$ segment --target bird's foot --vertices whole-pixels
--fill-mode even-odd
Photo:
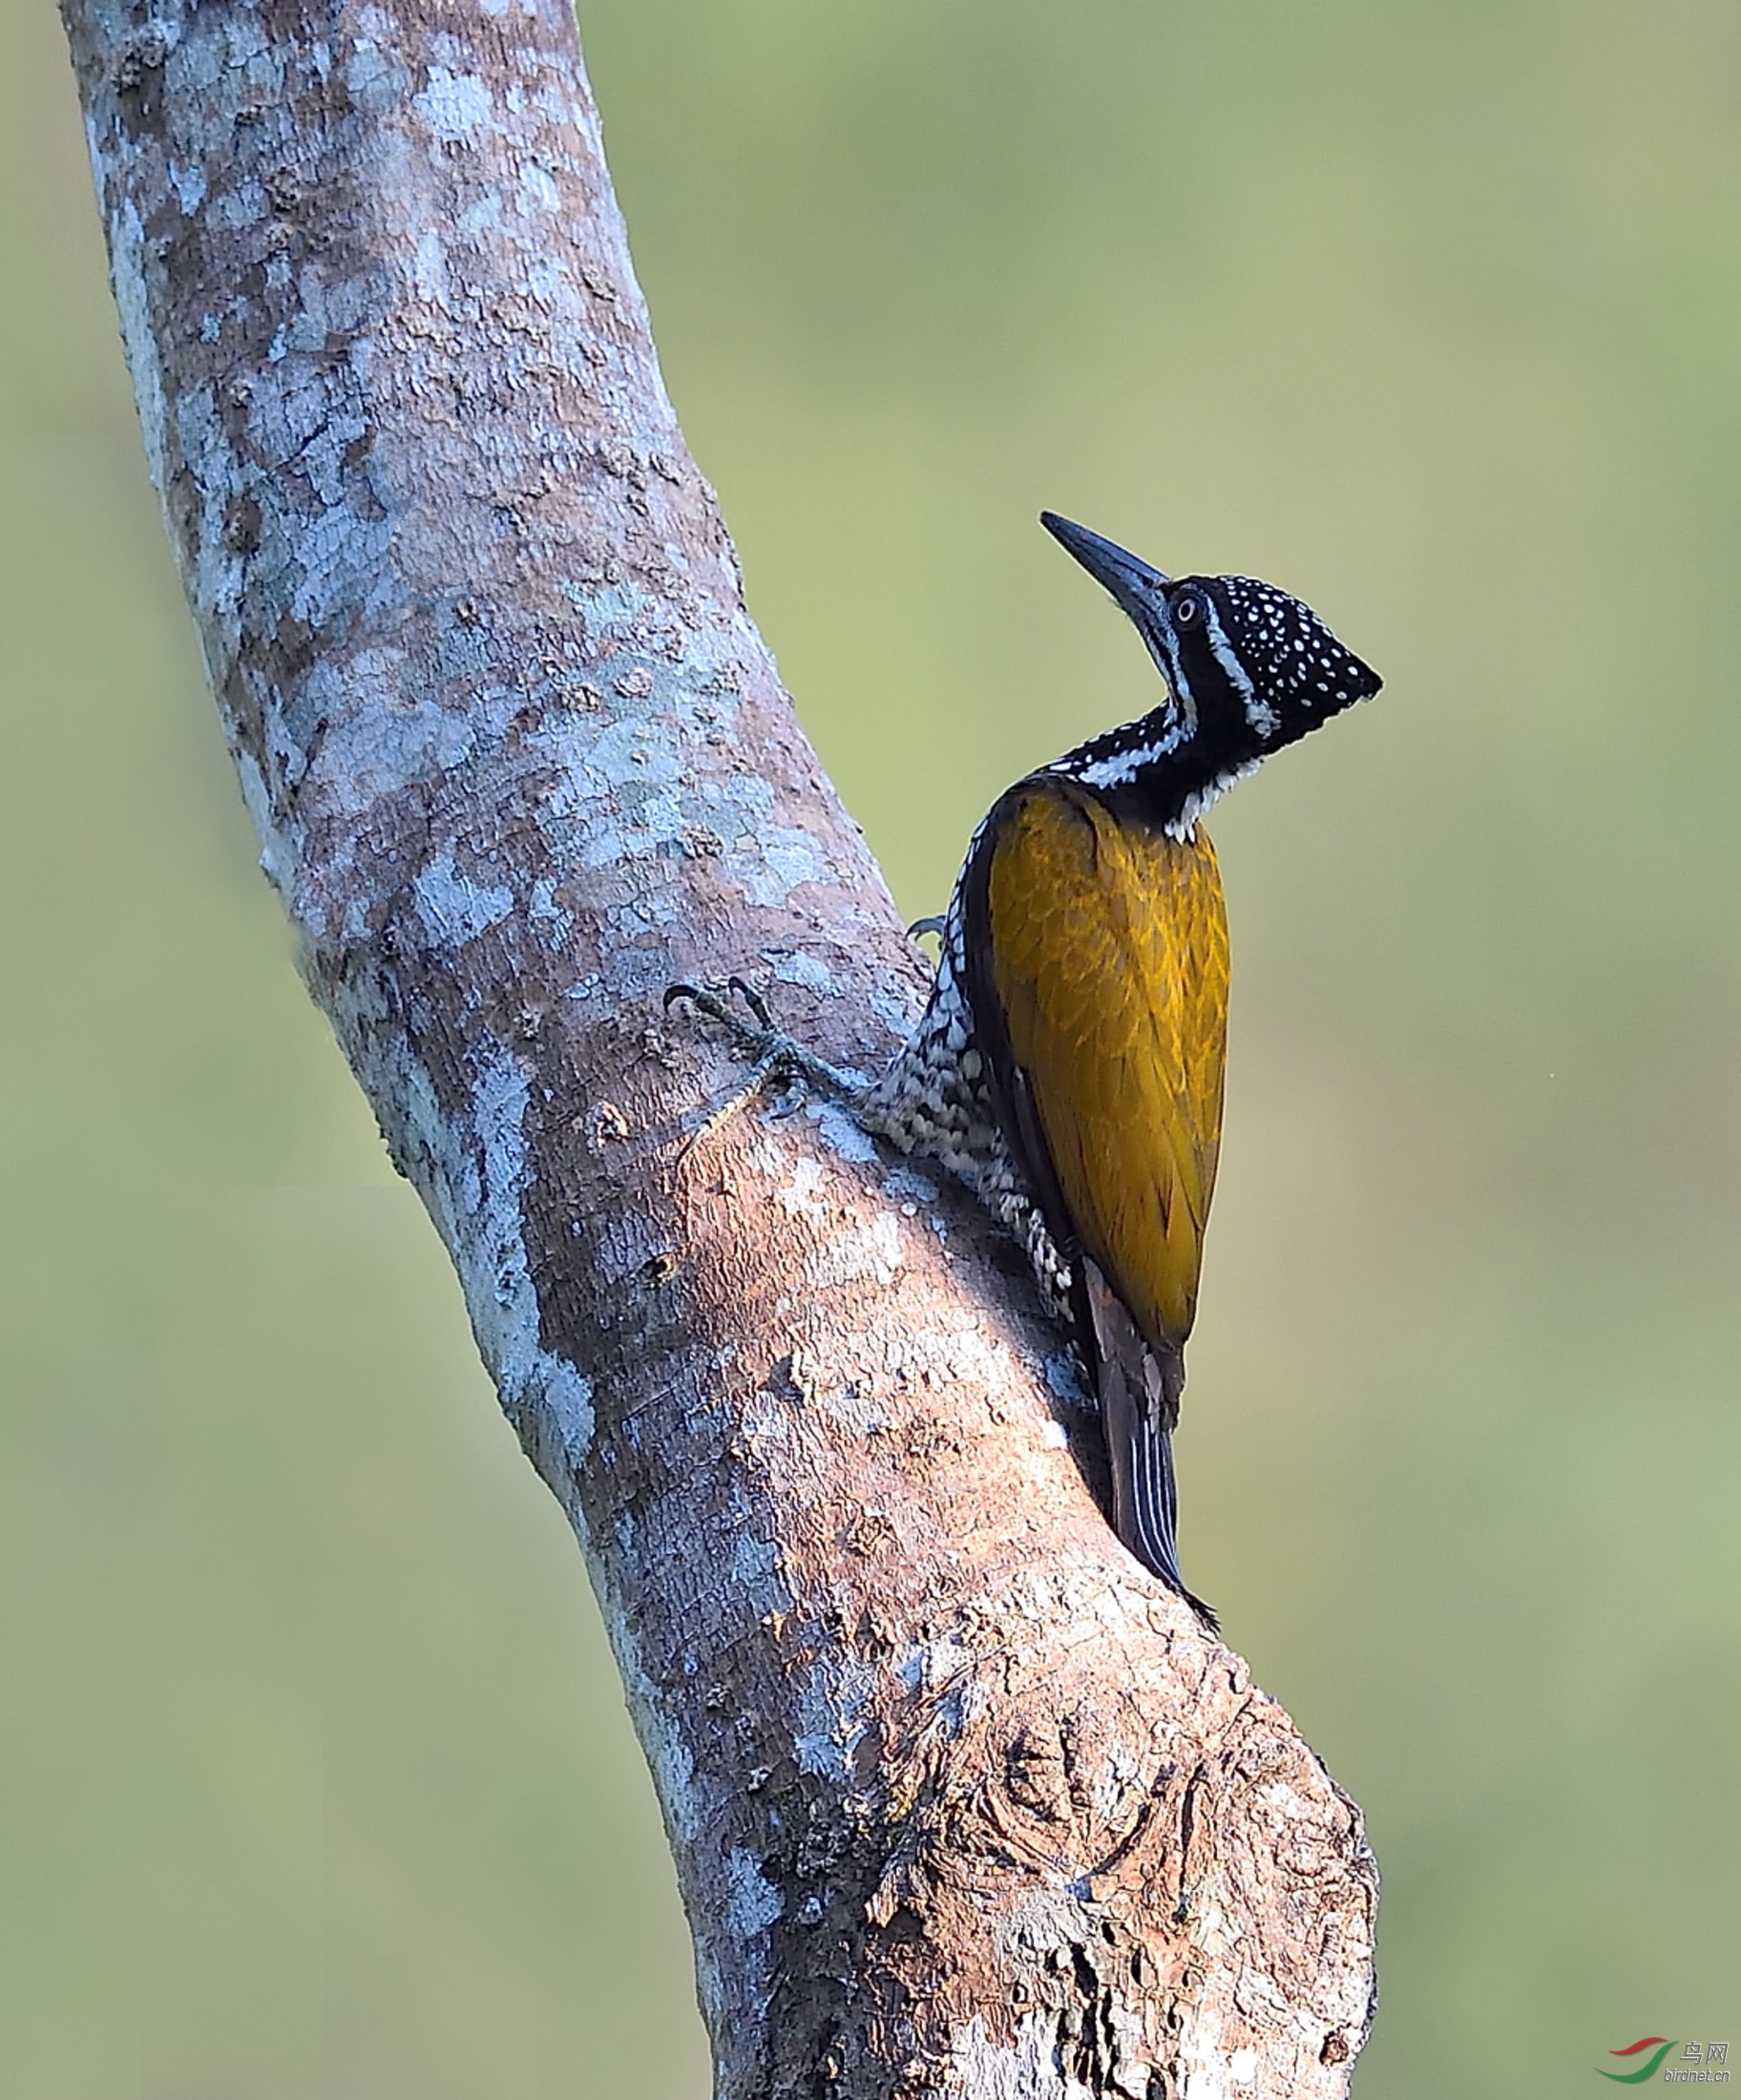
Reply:
[[[782,1084],[776,1114],[793,1114],[808,1094],[817,1093],[853,1108],[866,1090],[862,1076],[832,1065],[775,1028],[766,1001],[743,977],[733,975],[720,990],[680,982],[667,987],[663,1003],[667,1011],[681,999],[724,1027],[752,1068],[745,1082],[685,1141],[685,1153],[744,1109],[773,1081]],[[732,1003],[734,994],[752,1017],[746,1021]]]

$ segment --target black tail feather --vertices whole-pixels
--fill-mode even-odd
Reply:
[[[1214,1611],[1185,1586],[1177,1557],[1177,1495],[1170,1442],[1184,1370],[1177,1353],[1164,1365],[1138,1334],[1125,1309],[1090,1265],[1089,1290],[1098,1356],[1096,1379],[1112,1479],[1115,1526],[1125,1546],[1156,1576],[1188,1602],[1209,1631],[1220,1631]]]

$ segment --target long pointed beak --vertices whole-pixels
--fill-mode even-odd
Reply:
[[[1164,575],[1119,545],[1057,514],[1041,512],[1040,523],[1145,631],[1154,612],[1156,587],[1167,580]]]

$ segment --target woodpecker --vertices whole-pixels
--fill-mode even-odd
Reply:
[[[975,833],[942,921],[936,978],[916,1029],[879,1081],[860,1089],[768,1030],[743,1031],[766,1060],[845,1095],[860,1122],[909,1153],[933,1158],[961,1177],[1026,1248],[1044,1297],[1069,1327],[1098,1400],[1110,1465],[1115,1530],[1137,1559],[1215,1625],[1180,1575],[1171,1435],[1177,1422],[1221,1133],[1229,956],[1222,884],[1203,816],[1219,796],[1269,755],[1380,688],[1380,679],[1297,597],[1243,575],[1169,577],[1086,528],[1047,512],[1040,522],[1134,621],[1164,683],[1155,707],[1027,775],[999,797]]]

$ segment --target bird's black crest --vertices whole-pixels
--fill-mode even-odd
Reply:
[[[1226,638],[1245,667],[1258,698],[1283,714],[1295,706],[1323,715],[1375,694],[1382,682],[1368,665],[1339,641],[1324,620],[1297,597],[1259,579],[1231,574],[1214,578],[1181,578],[1182,583],[1197,581],[1217,600]]]

